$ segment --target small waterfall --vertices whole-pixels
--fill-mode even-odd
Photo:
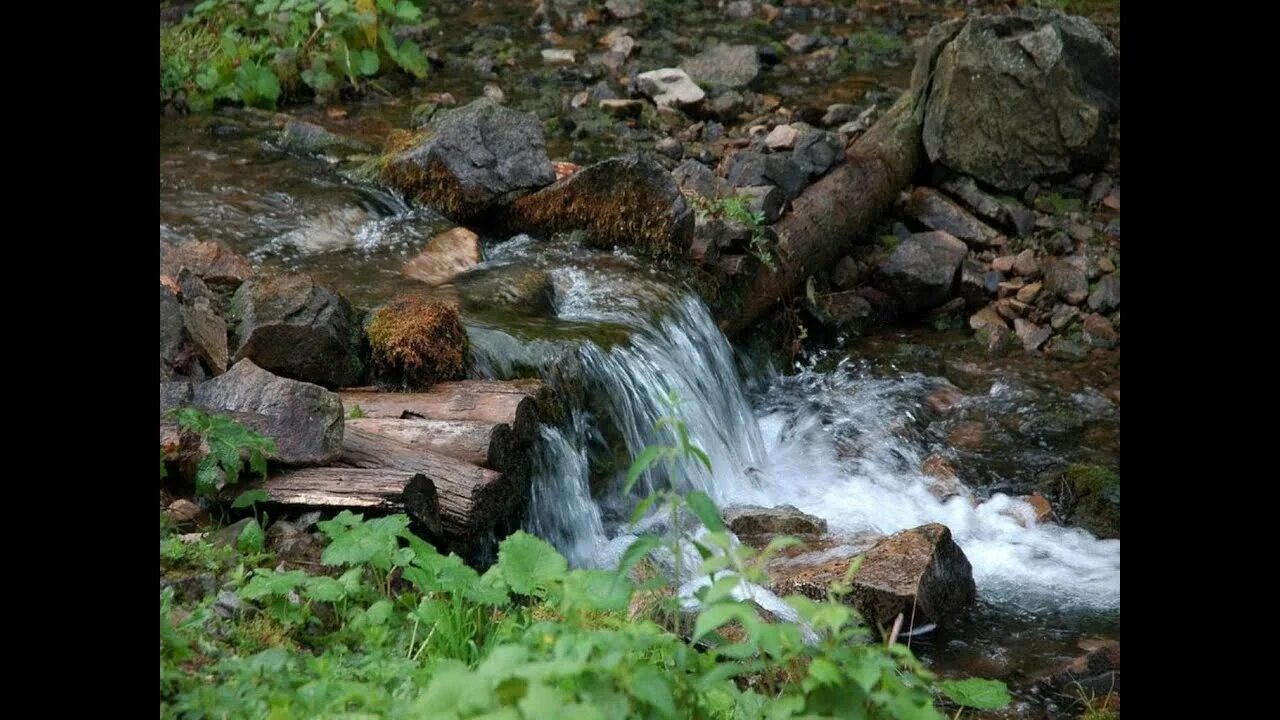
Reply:
[[[581,441],[589,432],[586,415],[579,411],[573,411],[571,421],[571,430],[567,435],[558,428],[544,425],[540,428],[541,441],[533,462],[529,531],[547,540],[557,547],[574,566],[590,566],[607,538],[599,508],[590,496],[588,458]]]

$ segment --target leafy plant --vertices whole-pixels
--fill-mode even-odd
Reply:
[[[763,212],[752,212],[747,204],[748,199],[738,195],[712,200],[696,194],[689,196],[697,212],[704,217],[723,218],[748,226],[750,233],[750,249],[753,255],[772,271],[777,272],[776,260],[770,248],[770,241],[765,229],[765,216]]]
[[[223,487],[237,483],[243,463],[242,453],[247,452],[251,470],[265,478],[267,473],[267,457],[278,451],[274,441],[258,434],[228,416],[211,414],[190,407],[176,409],[173,413],[181,429],[197,435],[203,444],[207,444],[208,451],[199,462],[196,475],[196,490],[199,495],[211,496]],[[162,447],[161,463],[163,476],[164,452]]]
[[[348,412],[347,415],[347,419],[361,419],[367,416],[359,404],[354,404]]]
[[[161,31],[161,103],[182,99],[190,110],[205,111],[224,101],[248,106],[275,107],[280,100],[301,97],[306,91],[324,99],[347,87],[360,91],[363,83],[395,67],[419,78],[425,77],[429,65],[419,46],[411,40],[396,41],[395,28],[423,20],[421,7],[407,0],[204,0],[179,24]],[[422,24],[426,29],[436,26],[434,17]]]

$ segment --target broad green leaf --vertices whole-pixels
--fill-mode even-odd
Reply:
[[[657,446],[649,446],[642,450],[635,459],[628,470],[625,481],[623,492],[629,493],[640,475],[644,473],[659,457],[662,453],[664,448]]]
[[[238,537],[236,543],[237,548],[243,552],[250,552],[255,553],[262,552],[265,541],[265,536],[263,531],[256,519],[248,522],[244,527]]]
[[[712,532],[720,532],[726,529],[715,502],[707,495],[700,491],[694,491],[689,493],[686,499],[690,507],[701,522]]]
[[[340,580],[326,576],[313,576],[308,578],[304,586],[304,593],[310,599],[321,602],[338,602],[347,596],[346,588]]]
[[[969,678],[962,680],[944,680],[939,684],[944,693],[954,702],[965,707],[987,710],[1003,708],[1012,701],[1005,683],[997,680],[978,678]]]
[[[826,658],[822,657],[817,657],[812,660],[809,667],[808,676],[812,679],[819,685],[829,685],[834,686],[840,684],[842,678],[842,674],[839,668],[832,662]]]
[[[641,519],[642,519],[658,498],[658,494],[650,494],[639,503],[633,512],[630,518],[630,524],[635,525]]]
[[[240,493],[230,506],[234,509],[245,508],[259,502],[265,502],[269,500],[269,497],[265,490],[259,489],[253,489]]]
[[[563,585],[563,599],[567,609],[575,609],[605,611],[621,611],[628,607],[634,586],[629,579],[616,573],[600,570],[586,570],[578,569],[570,572]]]
[[[514,593],[529,595],[547,587],[552,583],[563,579],[568,569],[567,562],[550,544],[523,531],[516,531],[499,545],[498,564],[507,583]]]
[[[734,619],[741,621],[749,614],[749,610],[744,605],[737,602],[728,602],[707,607],[701,611],[696,621],[692,639],[695,641],[699,640],[708,633],[719,628]]]
[[[405,70],[420,79],[426,76],[428,68],[428,61],[416,44],[410,40],[405,40],[400,46],[395,57],[398,64]]]
[[[732,596],[733,591],[737,589],[741,584],[741,578],[735,575],[730,575],[716,580],[712,585],[707,588],[702,598],[703,604],[712,605]]]
[[[627,684],[628,689],[631,695],[657,710],[664,717],[675,717],[677,713],[670,684],[664,676],[651,666],[642,665],[637,667],[629,678]]]
[[[421,9],[408,0],[400,0],[394,12],[396,18],[406,22],[411,22],[420,18],[422,14]]]
[[[380,63],[376,52],[369,49],[359,51],[358,67],[361,74],[368,76],[374,75],[378,72]]]

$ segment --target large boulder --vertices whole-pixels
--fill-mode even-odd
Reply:
[[[332,289],[316,284],[309,276],[298,274],[282,274],[277,276],[256,278],[243,284],[232,299],[231,316],[235,323],[234,360],[251,359],[259,366],[282,376],[334,388],[358,383],[363,371],[360,355],[361,339],[360,326],[354,310],[345,298]]]
[[[937,231],[915,234],[905,240],[877,267],[874,285],[896,299],[903,312],[912,313],[937,307],[948,300],[957,284],[960,266],[967,253],[965,244],[946,232]]]
[[[250,360],[240,360],[227,373],[194,387],[193,405],[207,411],[226,411],[257,414],[266,417],[265,424],[255,423],[253,429],[274,440],[278,451],[272,458],[288,465],[320,465],[334,461],[341,455],[343,435],[343,408],[339,396],[317,385],[280,377],[260,368]]]
[[[694,226],[694,214],[670,173],[649,156],[637,155],[607,160],[585,168],[547,188],[516,201],[511,208],[513,218],[510,224],[538,234],[584,230],[588,244],[603,248],[621,247],[652,256],[682,257],[688,249]]]
[[[929,159],[1007,191],[1018,191],[1037,178],[1080,171],[1104,160],[1109,127],[1120,111],[1120,55],[1098,28],[1085,18],[1023,8],[1012,14],[971,18],[939,52],[925,110],[923,140]]]
[[[439,209],[455,220],[486,219],[490,212],[555,181],[555,171],[547,154],[541,126],[536,116],[506,108],[487,98],[480,98],[445,115],[431,126],[417,143],[384,159],[382,175],[385,180],[411,198]]]
[[[899,614],[904,615],[904,630],[932,623],[943,624],[976,602],[976,588],[970,563],[946,526],[934,523],[903,531],[883,539],[864,552],[861,566],[852,577],[853,592],[844,599],[857,609],[873,629],[889,629]],[[828,589],[833,582],[841,582],[858,553],[852,551],[841,553],[838,547],[826,547],[796,555],[779,557],[766,567],[773,591],[782,595],[796,593],[818,600],[826,599]]]
[[[747,86],[760,74],[760,65],[757,48],[752,45],[731,45],[719,44],[684,61],[680,66],[696,84],[714,89],[731,88],[742,88]]]
[[[772,537],[779,535],[806,536],[814,536],[826,533],[828,528],[826,520],[807,514],[790,505],[784,505],[770,508],[755,506],[732,506],[725,508],[723,515],[726,526],[737,535],[745,544],[761,547],[765,546]]]

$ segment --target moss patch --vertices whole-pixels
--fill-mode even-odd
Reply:
[[[379,384],[398,386],[407,389],[422,389],[442,380],[461,379],[464,375],[468,346],[468,339],[457,309],[452,305],[415,295],[403,295],[372,312],[366,333],[370,344],[373,379]]]

